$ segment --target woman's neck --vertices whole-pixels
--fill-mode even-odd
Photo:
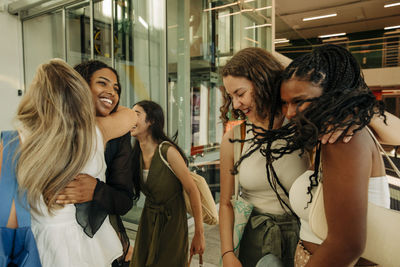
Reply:
[[[145,136],[147,137],[140,137],[136,138],[138,139],[141,151],[144,156],[152,155],[154,152],[154,151],[158,145],[158,143],[149,135]]]
[[[267,129],[269,128],[270,120],[268,116],[267,118],[266,118],[262,120],[261,119],[254,122],[250,122],[252,123],[256,126],[261,127],[265,129]],[[273,129],[277,129],[281,127],[282,127],[283,122],[284,120],[284,116],[282,115],[276,115],[274,119],[273,128]]]

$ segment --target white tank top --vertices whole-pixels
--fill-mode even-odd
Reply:
[[[269,213],[277,215],[285,214],[285,212],[281,206],[275,193],[269,184],[266,171],[266,159],[258,150],[242,161],[239,170],[239,180],[241,187],[243,198],[254,205],[255,211],[259,213]],[[306,170],[307,170],[310,164],[308,152],[306,152],[300,157],[300,152],[298,151],[284,156],[273,163],[273,166],[280,181],[287,191],[289,191],[295,179]],[[289,201],[282,189],[281,190],[277,184],[279,194],[286,203],[289,203]],[[242,156],[247,150],[251,144],[247,142],[243,145]],[[246,139],[254,137],[251,131],[246,134]],[[273,142],[272,147],[277,147],[281,143],[277,142]]]
[[[300,235],[300,239],[306,241],[313,242],[311,243],[321,244],[324,240],[319,239],[312,231],[308,222],[309,212],[309,208],[311,204],[306,205],[310,199],[310,195],[307,192],[307,188],[310,184],[309,177],[313,174],[313,170],[308,170],[302,174],[293,184],[289,194],[290,203],[294,211],[299,217],[301,222]],[[390,209],[390,195],[388,183],[388,180],[386,176],[380,177],[374,177],[369,179],[368,198],[370,202],[375,204]],[[315,193],[317,187],[314,187],[312,192]]]

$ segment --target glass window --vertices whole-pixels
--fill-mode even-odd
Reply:
[[[63,58],[64,54],[62,16],[61,12],[56,12],[54,13],[46,14],[23,22],[24,59],[25,79],[25,88],[28,88],[33,78],[37,68],[37,66],[53,58]]]

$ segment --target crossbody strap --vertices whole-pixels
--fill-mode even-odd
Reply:
[[[162,149],[162,145],[164,144],[168,144],[172,145],[171,143],[167,141],[164,141],[160,143],[159,146],[159,153],[160,157],[164,163],[172,172],[175,176],[176,176],[175,172],[172,169],[169,163],[164,157],[161,150]]]
[[[370,127],[366,127],[366,128],[379,148],[380,150],[384,155],[387,159],[389,163],[400,179],[400,172],[397,167],[393,162],[381,145],[373,133],[369,128]]]
[[[245,138],[246,130],[246,126],[245,122],[244,122],[239,125],[241,126],[235,126],[233,129],[234,139],[239,139],[244,140]],[[244,143],[238,142],[234,142],[234,164],[240,159],[243,148]],[[239,166],[238,168],[238,172],[235,176],[234,199],[238,199],[239,191],[239,179],[238,175],[239,171]]]

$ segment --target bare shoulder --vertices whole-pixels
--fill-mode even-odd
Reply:
[[[337,166],[347,166],[350,168],[356,168],[370,164],[374,147],[374,142],[366,129],[362,129],[354,134],[351,140],[347,143],[341,142],[337,142],[330,144],[323,145],[322,154],[323,152],[323,161],[329,161],[329,165],[335,164]]]

